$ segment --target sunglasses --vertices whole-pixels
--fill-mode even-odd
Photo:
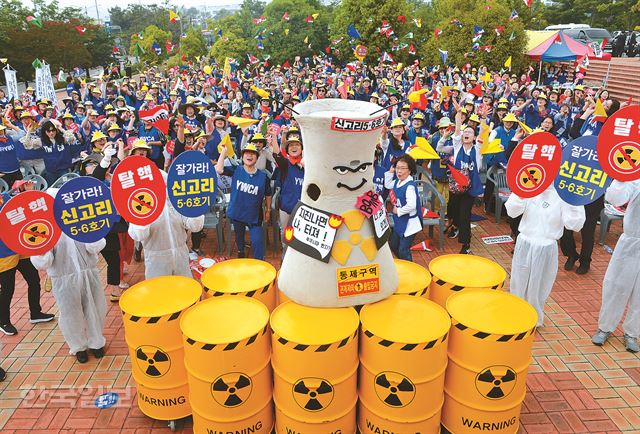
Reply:
[[[55,132],[57,130],[53,129],[47,129],[46,131],[47,133],[51,132]]]

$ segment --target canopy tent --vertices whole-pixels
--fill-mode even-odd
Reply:
[[[559,32],[556,30],[543,30],[539,31],[527,30],[525,32],[527,37],[527,41],[526,52],[530,51],[551,37],[556,35]]]
[[[555,32],[536,46],[527,52],[527,56],[534,60],[548,62],[573,61],[579,58],[586,56],[593,58],[597,57],[591,47],[583,44],[575,40],[561,31]],[[601,59],[610,59],[611,55],[607,53],[602,53]]]

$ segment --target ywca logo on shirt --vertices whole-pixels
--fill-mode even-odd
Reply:
[[[238,180],[236,184],[236,189],[241,192],[243,192],[254,195],[258,196],[259,189],[257,185],[254,185],[244,182]]]
[[[55,151],[62,152],[64,149],[64,145],[60,144],[56,144],[52,145],[44,145],[42,146],[45,152],[51,153]]]

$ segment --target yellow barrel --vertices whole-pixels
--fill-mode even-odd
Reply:
[[[228,295],[240,295],[254,298],[262,302],[271,312],[276,307],[276,293],[274,286],[276,271],[274,267],[267,262],[254,259],[244,258],[242,259],[234,259],[218,262],[203,272],[201,279],[207,297],[216,297]]]
[[[271,343],[268,331],[269,311],[261,302],[249,297],[215,297],[199,303],[184,313],[180,322],[183,335],[185,356],[184,362],[188,375],[191,405],[193,410],[194,432],[199,433],[215,432],[223,427],[228,428],[222,431],[249,432],[260,434],[270,433],[273,426],[272,397],[272,372],[270,363]]]
[[[361,333],[359,389],[360,407],[359,429],[364,433],[387,432],[404,432],[438,433],[447,361],[447,338],[451,323],[449,316],[442,307],[425,298],[406,295],[395,295],[380,302],[363,306],[360,315],[362,327]]]
[[[416,296],[428,297],[429,288],[432,278],[430,272],[425,268],[413,262],[399,259],[394,259],[399,279],[399,282],[396,294],[404,294]]]
[[[451,254],[437,257],[431,260],[429,267],[432,276],[429,298],[445,308],[448,297],[462,290],[473,289],[502,289],[506,278],[506,270],[494,261],[479,256],[460,254]]]
[[[359,317],[354,308],[316,308],[299,305],[289,301],[277,307],[271,315],[272,341],[272,364],[274,371],[274,403],[276,407],[276,425],[278,433],[297,432],[303,433],[338,432],[352,434],[356,431],[355,410],[357,398],[358,342]]]
[[[138,405],[143,413],[152,418],[159,420],[175,420],[191,415],[191,408],[189,404],[187,375],[184,364],[184,352],[179,320],[184,310],[197,303],[202,294],[202,286],[196,281],[182,276],[165,276],[142,281],[124,292],[119,302],[124,318],[125,339],[129,348],[133,377],[137,384]]]
[[[525,301],[511,294],[502,291],[482,290],[466,290],[450,297],[447,302],[447,309],[452,318],[448,349],[449,363],[447,368],[445,386],[445,400],[442,417],[442,425],[452,433],[460,434],[487,431],[498,434],[517,433],[519,425],[520,408],[526,392],[526,376],[532,357],[531,352],[537,318],[536,310]]]

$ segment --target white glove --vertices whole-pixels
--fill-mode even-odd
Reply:
[[[100,163],[101,168],[108,168],[111,164],[111,160],[113,156],[117,153],[117,149],[114,145],[108,144],[103,150],[104,157],[103,158]]]

